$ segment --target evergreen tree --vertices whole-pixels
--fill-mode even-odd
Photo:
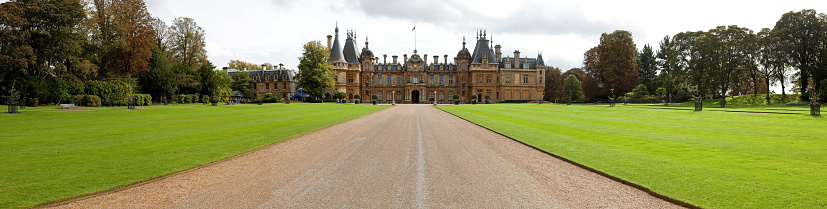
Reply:
[[[149,62],[150,71],[145,76],[141,78],[141,83],[145,92],[149,93],[160,102],[162,97],[166,97],[167,101],[174,95],[178,81],[177,81],[175,73],[173,73],[165,54],[161,50],[157,45],[152,51],[152,56]]]
[[[581,83],[574,75],[570,75],[565,79],[564,84],[564,90],[563,88],[565,98],[571,98],[571,101],[581,101],[584,99],[584,95],[581,88]]]

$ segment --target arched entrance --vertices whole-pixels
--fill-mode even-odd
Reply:
[[[417,104],[415,103],[419,103],[419,97],[420,99],[419,92],[420,91],[414,90],[411,93],[411,99],[412,103]]]

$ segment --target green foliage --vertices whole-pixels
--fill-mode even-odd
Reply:
[[[177,96],[175,101],[179,104],[185,104],[186,99],[186,95],[184,94],[180,94]]]
[[[479,96],[475,95],[472,94],[470,98],[472,99],[470,100],[476,100],[479,98],[477,97]]]
[[[458,94],[454,94],[453,96],[453,100],[459,100],[460,99],[460,95]]]
[[[376,94],[374,94],[371,96],[372,100],[378,100],[378,95]]]
[[[491,99],[491,95],[488,95],[488,94],[484,96],[485,100],[490,100]]]
[[[361,96],[357,94],[353,96],[353,98],[358,100],[361,99]]]
[[[663,98],[665,98],[668,93],[667,92],[666,88],[662,87],[658,87],[655,93],[658,97]]]
[[[827,141],[823,137],[827,132],[826,118],[809,116],[809,109],[802,107],[774,107],[770,110],[761,109],[742,109],[746,111],[797,113],[792,115],[782,114],[722,112],[731,108],[705,108],[703,112],[679,111],[672,109],[650,109],[664,106],[631,105],[614,108],[596,108],[591,105],[539,105],[502,104],[479,106],[437,106],[439,108],[519,141],[613,176],[643,186],[656,193],[684,201],[701,208],[820,208],[827,193],[827,184],[821,182],[827,177],[822,165],[827,157]],[[692,104],[688,103],[679,109],[690,109]]]
[[[321,97],[329,89],[334,88],[334,74],[329,63],[327,63],[327,58],[330,52],[318,41],[311,41],[303,45],[304,50],[300,58],[299,69],[299,75],[300,79],[298,85],[303,87],[308,94],[315,97]]]
[[[160,101],[162,97],[167,97],[167,99],[171,98],[174,94],[178,82],[175,74],[172,70],[164,52],[158,47],[152,49],[152,57],[149,64],[150,70],[149,72],[141,78],[141,84],[143,87],[144,92],[151,94]]]
[[[28,208],[53,202],[109,190],[153,179],[231,157],[387,108],[387,106],[316,104],[273,104],[269,105],[238,105],[231,108],[219,108],[201,105],[166,108],[148,107],[136,112],[122,107],[109,108],[77,108],[88,111],[45,112],[33,111],[18,115],[0,114],[0,127],[5,127],[0,133],[0,154],[2,161],[0,168],[1,193],[0,208]],[[255,113],[256,118],[238,116]],[[55,107],[39,107],[34,109],[48,110]],[[253,121],[255,126],[243,125]]]
[[[252,79],[249,74],[248,72],[238,72],[233,75],[233,80],[236,81],[232,83],[232,90],[240,92],[244,97],[245,98],[252,98]]]
[[[347,96],[345,92],[338,92],[338,91],[334,93],[334,97],[337,99],[345,99]]]
[[[205,94],[206,95],[202,95],[201,102],[205,104],[210,102],[210,98],[209,96]]]
[[[633,92],[633,98],[641,98],[649,95],[646,85],[642,84],[639,85],[633,89],[632,94]]]
[[[581,84],[581,83],[574,75],[570,75],[565,79],[564,84],[563,92],[565,98],[571,98],[571,101],[581,101],[584,99],[584,95],[582,91]]]
[[[95,95],[73,95],[75,96],[71,96],[70,102],[75,105],[78,106],[99,107],[103,104],[102,103],[101,98]]]
[[[749,95],[743,95],[727,98],[727,105],[768,105],[766,99],[766,94],[751,94]],[[783,95],[779,94],[771,94],[770,99],[771,105],[783,105],[789,103],[800,102],[800,95],[794,94]]]
[[[130,97],[133,93],[132,87],[127,83],[123,81],[119,80],[105,81],[86,81],[87,88],[86,89],[86,93],[98,96],[100,98],[105,102],[107,101],[114,105],[124,106],[128,105]]]
[[[648,89],[655,89],[656,85],[657,68],[657,64],[654,52],[652,48],[649,44],[645,44],[643,49],[639,52],[638,67],[639,73],[640,83],[646,85]]]

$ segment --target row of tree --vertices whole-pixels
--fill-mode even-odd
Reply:
[[[134,92],[147,92],[158,101],[171,99],[172,95],[199,93],[209,95],[229,94],[229,77],[220,71],[207,60],[205,46],[205,32],[192,18],[182,17],[175,18],[169,26],[161,20],[150,15],[143,0],[14,0],[0,4],[0,67],[0,86],[5,89],[4,96],[11,88],[20,91],[24,97],[39,98],[45,102],[59,102],[66,95],[50,96],[61,83],[79,84],[97,80],[121,80],[131,84]],[[74,92],[81,95],[85,92]]]
[[[717,27],[706,31],[688,31],[665,37],[659,44],[660,49],[655,51],[647,44],[638,52],[629,31],[616,31],[610,34],[602,34],[599,45],[587,51],[584,55],[583,68],[575,68],[564,73],[556,68],[547,73],[546,99],[562,101],[567,93],[563,91],[563,80],[572,75],[581,82],[585,99],[600,99],[613,98],[632,91],[638,84],[643,84],[651,95],[656,89],[663,88],[666,95],[683,95],[712,98],[722,98],[728,95],[754,94],[765,93],[769,103],[770,87],[780,83],[784,95],[787,89],[786,82],[793,82],[792,90],[801,94],[801,100],[806,101],[827,95],[827,30],[827,15],[811,10],[802,10],[797,12],[793,11],[783,14],[773,29],[765,28],[756,33],[749,29],[734,25]]]

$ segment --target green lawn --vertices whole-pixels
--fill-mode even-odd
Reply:
[[[0,116],[0,183],[0,208],[13,208],[30,207],[125,186],[217,161],[390,107],[386,106],[329,104],[295,104],[282,104],[215,106],[197,104],[185,105],[140,107],[136,110],[129,110],[125,107],[81,107],[68,111],[52,107],[27,108],[20,114],[7,114],[7,106],[0,106],[4,112]]]
[[[446,105],[439,108],[541,149],[650,189],[655,192],[704,208],[827,208],[827,118],[808,116],[810,110],[803,107],[770,106],[725,108],[705,107],[703,112],[669,109],[656,109],[663,105],[618,105],[612,108],[607,105],[499,104],[495,105]],[[765,109],[801,114],[784,114],[728,112],[724,110],[760,110]],[[669,108],[688,109],[689,105],[670,105]]]

